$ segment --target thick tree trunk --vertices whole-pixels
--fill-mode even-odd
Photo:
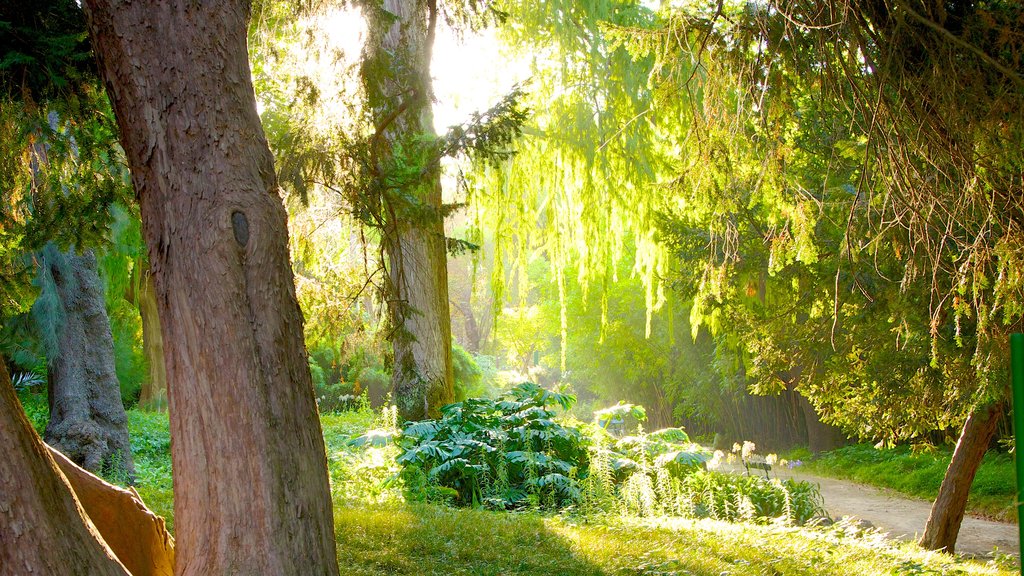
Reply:
[[[937,497],[933,504],[920,544],[925,549],[953,552],[965,511],[970,489],[979,466],[988,448],[1004,410],[1003,403],[993,403],[986,407],[974,412],[967,418],[942,483]]]
[[[454,400],[451,348],[451,324],[448,296],[446,252],[439,167],[429,147],[424,149],[423,140],[434,135],[431,102],[430,57],[436,20],[436,6],[432,0],[384,0],[383,4],[366,3],[370,29],[363,76],[380,135],[374,139],[383,150],[377,150],[383,170],[380,176],[388,211],[384,233],[384,244],[389,260],[389,296],[393,327],[394,370],[392,384],[394,398],[403,419],[411,420],[439,416],[440,407]],[[426,162],[425,168],[414,181],[405,181],[400,169],[416,162]]]
[[[3,448],[3,455],[0,459],[0,574],[30,574],[42,576],[128,576],[128,572],[104,542],[64,480],[42,441],[31,427],[14,393],[4,363],[0,360],[0,444]]]
[[[115,371],[112,335],[95,258],[91,251],[77,256],[73,250],[63,253],[50,243],[44,248],[41,259],[43,292],[42,296],[50,305],[39,314],[54,317],[44,324],[54,331],[48,353],[50,419],[45,431],[45,441],[91,472],[133,480],[134,470],[127,427],[127,420]]]
[[[161,410],[166,407],[167,397],[167,383],[164,359],[163,341],[159,319],[156,295],[152,277],[147,267],[142,273],[137,296],[137,304],[141,319],[143,335],[143,350],[148,362],[149,370],[149,378],[143,386],[140,394],[139,405],[142,409],[153,410]]]
[[[324,444],[318,420],[288,254],[286,214],[279,195],[272,157],[259,122],[247,59],[246,30],[250,3],[240,0],[215,2],[86,0],[85,4],[93,46],[115,111],[140,204],[163,332],[172,438],[178,575],[267,574],[338,575]]]

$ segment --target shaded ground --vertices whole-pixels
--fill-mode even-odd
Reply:
[[[809,481],[819,485],[828,512],[835,519],[848,516],[869,522],[894,538],[916,541],[923,530],[929,514],[931,503],[848,481],[822,477],[797,471],[779,470],[778,477]],[[965,516],[958,538],[956,552],[981,556],[991,556],[994,550],[1019,556],[1020,552],[1017,525]]]

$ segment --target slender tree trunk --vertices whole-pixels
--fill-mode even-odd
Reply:
[[[90,250],[79,256],[74,251],[62,252],[49,243],[43,250],[41,259],[42,309],[36,308],[37,317],[49,317],[41,322],[45,330],[55,332],[44,336],[50,343],[47,347],[48,362],[50,419],[45,431],[46,441],[89,471],[134,480],[134,470],[127,427],[127,420],[115,371],[113,341],[95,257]]]
[[[166,406],[167,396],[167,380],[164,359],[163,341],[160,324],[155,289],[152,276],[147,266],[141,273],[139,288],[137,296],[137,304],[142,324],[143,350],[148,362],[149,370],[149,378],[142,388],[139,401],[139,406],[145,409],[154,410],[160,410]]]
[[[3,448],[3,455],[0,459],[0,571],[4,574],[29,574],[43,576],[129,576],[127,571],[104,542],[64,480],[42,441],[31,427],[14,392],[4,363],[0,360],[0,444]]]
[[[430,57],[436,20],[436,6],[433,0],[384,0],[381,4],[365,3],[370,29],[363,76],[379,135],[374,140],[383,172],[379,175],[387,209],[383,243],[389,259],[389,296],[393,328],[394,370],[392,384],[394,397],[401,416],[408,420],[439,416],[439,407],[454,400],[446,254],[439,168],[431,147],[422,143],[434,135],[431,102]],[[418,163],[425,165],[421,174],[412,181],[403,181],[402,169]]]
[[[970,489],[977,471],[992,439],[999,421],[1003,414],[1004,407],[1002,403],[993,403],[969,415],[966,421],[940,488],[939,493],[933,504],[920,544],[925,549],[953,552],[965,511]]]
[[[244,0],[212,2],[87,0],[85,4],[93,46],[115,111],[140,204],[161,321],[169,392],[177,545],[175,574],[213,576],[227,574],[338,575],[324,444],[318,420],[289,259],[285,210],[280,199],[272,157],[259,122],[247,58],[246,31],[250,5]]]

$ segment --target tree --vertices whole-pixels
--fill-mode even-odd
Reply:
[[[439,163],[435,159],[430,59],[438,14],[436,0],[387,0],[364,4],[370,32],[367,42],[362,74],[376,130],[369,151],[380,167],[375,186],[382,190],[387,215],[382,230],[382,241],[388,257],[388,298],[392,319],[394,367],[392,382],[393,396],[403,419],[437,418],[440,407],[454,400],[451,351],[451,323],[448,298],[446,249]]]
[[[91,472],[134,481],[134,468],[127,428],[127,420],[114,367],[113,341],[95,256],[90,250],[78,255],[74,250],[62,251],[49,243],[42,252],[39,276],[43,289],[33,308],[47,348],[50,417],[44,434],[48,443]]]
[[[246,26],[250,5],[244,0],[217,3],[157,2],[126,5],[102,0],[85,2],[91,38],[113,106],[139,200],[160,315],[167,372],[175,481],[175,509],[178,550],[175,574],[338,574],[325,451],[316,411],[287,247],[286,213],[280,199],[272,157],[260,126],[247,59]]]
[[[834,347],[837,334],[875,334],[828,360],[854,377],[867,366],[875,375],[885,340],[890,342],[888,359],[903,372],[898,378],[867,379],[862,390],[881,392],[873,396],[851,392],[858,400],[883,398],[878,415],[898,420],[912,413],[892,398],[922,400],[915,388],[945,388],[960,400],[951,402],[946,392],[921,404],[945,414],[939,428],[959,419],[967,421],[944,483],[952,488],[972,478],[995,429],[985,416],[1006,397],[999,350],[1008,331],[1022,324],[1024,280],[1010,271],[1021,262],[1021,120],[1020,111],[1024,88],[1018,56],[1024,37],[1011,33],[1022,14],[1018,5],[998,2],[844,2],[841,9],[816,2],[672,8],[664,12],[662,33],[636,29],[623,35],[638,54],[658,54],[662,75],[697,104],[693,131],[713,162],[725,167],[741,158],[714,142],[734,124],[759,127],[759,131],[734,134],[734,143],[754,142],[764,164],[750,191],[800,168],[799,154],[789,141],[792,131],[823,135],[828,169],[818,186],[786,185],[781,192],[816,202],[820,216],[811,228],[800,213],[774,219],[757,240],[776,243],[781,229],[785,245],[823,223],[847,222],[841,242],[830,246],[834,282],[830,342]],[[942,491],[925,532],[952,534],[962,515],[968,491],[961,487]],[[842,221],[828,216],[830,201],[814,192],[829,191],[832,161],[840,166],[854,160],[855,176],[847,182],[849,209]],[[819,408],[827,402],[855,414],[857,405],[842,406],[843,378],[808,395]],[[737,239],[735,222],[723,217],[717,238],[728,251]],[[709,286],[730,289],[728,265],[703,278]],[[736,180],[711,177],[704,184],[733,195]],[[923,539],[924,544],[952,550],[952,541],[947,536]],[[865,317],[874,318],[868,331],[850,325]],[[806,114],[811,93],[813,105],[827,114]],[[916,360],[905,364],[908,338]],[[843,127],[846,135],[829,133],[833,123]],[[779,359],[781,348],[767,354]],[[682,176],[697,179],[697,171]]]
[[[28,283],[24,273],[35,262],[40,293],[33,306],[36,331],[46,346],[51,414],[46,435],[51,443],[85,468],[131,481],[134,475],[126,418],[115,372],[113,342],[94,252],[85,248],[103,244],[112,202],[126,199],[130,191],[124,171],[117,164],[115,135],[103,95],[97,92],[95,69],[90,63],[88,42],[82,40],[85,24],[80,8],[72,2],[53,1],[5,10],[0,77],[2,118],[8,137],[4,141],[2,188],[7,209],[0,226],[5,242],[0,283],[13,298],[5,298],[0,306],[1,312],[10,313],[21,307],[17,300],[29,300],[17,286]]]
[[[139,399],[139,406],[148,409],[158,409],[166,405],[167,379],[164,361],[163,343],[154,284],[148,265],[137,262],[132,273],[131,285],[126,297],[129,301],[136,303],[142,324],[143,349],[148,365],[149,376],[142,388]]]

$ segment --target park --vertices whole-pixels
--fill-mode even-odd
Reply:
[[[0,576],[439,575],[1008,575],[1021,573],[1016,437],[1024,421],[1024,257],[1024,6],[1013,0],[661,0],[254,0],[190,1],[37,0],[0,5],[0,443]]]

